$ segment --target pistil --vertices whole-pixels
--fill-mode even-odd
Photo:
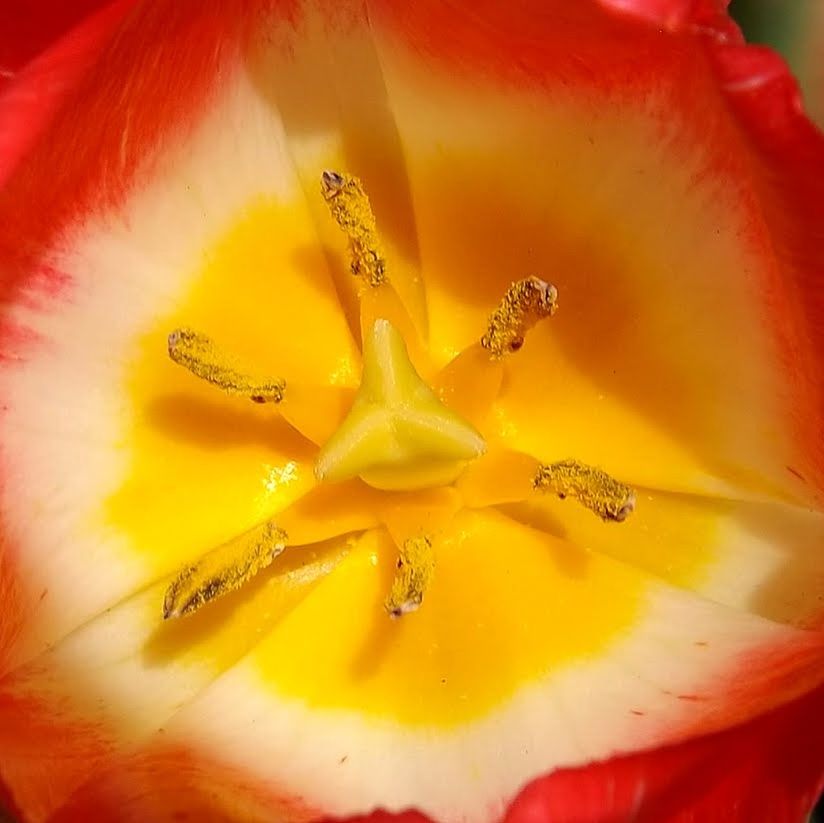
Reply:
[[[315,465],[315,475],[320,480],[334,483],[358,475],[368,484],[380,489],[407,490],[450,484],[468,461],[485,452],[485,441],[476,429],[444,405],[418,374],[411,362],[403,340],[397,330],[386,320],[378,319],[364,341],[364,364],[361,384],[349,414],[319,453]]]

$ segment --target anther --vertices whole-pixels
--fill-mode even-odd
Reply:
[[[584,506],[606,521],[622,522],[635,510],[635,493],[631,487],[619,481],[600,469],[572,460],[564,460],[552,464],[540,466],[533,480],[533,487],[537,490],[556,494],[559,498],[574,497]]]
[[[332,171],[324,171],[321,180],[321,192],[335,221],[348,238],[351,252],[351,269],[353,274],[360,277],[371,287],[376,287],[387,281],[385,260],[377,231],[375,218],[368,197],[359,178]]]
[[[183,327],[173,332],[168,336],[168,350],[170,358],[196,376],[232,395],[245,397],[256,403],[279,403],[283,399],[285,381],[277,379],[260,379],[247,375],[234,364],[231,359],[222,353],[209,337]]]
[[[420,607],[425,592],[430,584],[434,570],[434,557],[431,538],[424,536],[405,540],[400,548],[395,575],[389,595],[385,603],[385,608],[391,617],[396,618],[416,610]]]
[[[194,613],[213,600],[239,588],[273,561],[286,548],[287,534],[272,522],[266,522],[237,537],[208,553],[194,564],[181,571],[167,589],[163,609],[164,620]]]
[[[490,318],[486,332],[481,339],[481,345],[496,358],[518,351],[523,345],[526,333],[540,320],[553,314],[557,310],[558,293],[554,286],[536,277],[530,277],[513,283],[506,292],[501,302]]]

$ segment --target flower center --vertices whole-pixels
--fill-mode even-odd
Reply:
[[[363,370],[360,386],[345,417],[330,426],[327,398],[277,377],[258,376],[222,352],[207,336],[187,328],[176,329],[167,339],[170,358],[201,379],[231,395],[278,406],[284,419],[320,448],[313,467],[321,495],[330,485],[357,478],[385,496],[371,499],[374,517],[390,534],[398,547],[396,573],[384,606],[396,618],[419,607],[435,570],[435,535],[432,524],[446,524],[460,507],[479,508],[547,492],[575,499],[605,521],[621,522],[635,509],[634,491],[599,469],[569,458],[545,465],[530,456],[509,452],[486,456],[487,444],[474,424],[491,409],[501,385],[504,359],[520,350],[531,327],[556,312],[557,290],[534,276],[513,283],[491,315],[485,333],[434,377],[431,388],[416,370],[406,346],[417,334],[390,280],[369,201],[358,178],[325,171],[320,191],[349,243],[351,272],[360,279]],[[276,559],[288,545],[312,542],[292,532],[293,522],[300,529],[301,515],[288,509],[222,545],[179,573],[165,594],[164,618],[176,617],[194,612],[210,601],[241,586]],[[425,509],[428,528],[421,528],[398,511]],[[437,487],[445,494],[438,501],[413,498]]]
[[[362,381],[350,413],[321,450],[314,465],[317,479],[333,482],[359,476],[369,485],[380,489],[409,490],[453,483],[468,461],[479,456],[486,450],[484,439],[474,427],[444,405],[418,374],[411,362],[405,345],[397,329],[385,319],[377,319],[364,340]]]

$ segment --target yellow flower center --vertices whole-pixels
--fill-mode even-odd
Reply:
[[[363,369],[360,387],[347,416],[326,441],[316,457],[314,472],[318,481],[337,482],[359,477],[368,485],[380,490],[407,491],[447,486],[458,480],[468,462],[486,452],[485,440],[475,428],[441,400],[416,371],[400,333],[387,318],[378,317],[363,329]],[[290,538],[281,516],[278,523],[269,520],[211,551],[196,563],[182,570],[167,590],[163,612],[166,618],[190,614],[216,598],[238,588],[269,564],[282,552]],[[493,386],[498,384],[495,361],[522,348],[526,332],[538,321],[553,314],[557,306],[557,290],[542,280],[532,277],[513,283],[494,312],[478,345],[486,354],[486,364],[469,351],[455,360],[447,383],[468,368],[493,376]],[[366,288],[387,293],[390,287],[373,212],[359,179],[334,172],[324,172],[320,189],[336,221],[349,240],[352,273],[363,279]],[[201,379],[231,395],[245,397],[259,404],[281,404],[287,391],[284,379],[251,376],[203,334],[184,327],[169,334],[168,347],[171,359]],[[635,507],[633,490],[598,469],[568,459],[549,465],[527,465],[533,490],[574,497],[604,520],[623,521]],[[384,607],[393,618],[417,609],[421,604],[435,565],[430,534],[412,533],[398,541],[397,572]],[[306,435],[316,427],[304,425],[299,403],[287,419]],[[372,310],[382,303],[373,300]]]
[[[192,265],[190,286],[145,329],[125,378],[123,478],[107,502],[105,527],[123,537],[123,561],[140,564],[155,584],[144,616],[156,629],[144,652],[149,665],[180,664],[222,673],[246,657],[267,692],[317,709],[341,710],[422,727],[449,727],[486,716],[532,682],[603,653],[643,614],[650,591],[644,568],[684,587],[696,585],[713,561],[718,527],[715,509],[696,506],[684,517],[682,500],[641,487],[638,513],[615,525],[633,505],[633,490],[574,458],[606,424],[600,415],[627,412],[608,395],[598,404],[580,386],[583,378],[556,344],[556,325],[583,322],[592,305],[582,299],[549,321],[558,295],[541,280],[474,282],[470,268],[454,268],[455,255],[469,243],[463,235],[427,252],[423,270],[415,267],[391,228],[391,200],[383,239],[383,280],[377,285],[351,266],[355,248],[344,249],[334,220],[296,190],[294,198],[252,200]],[[351,412],[362,383],[370,333],[381,318],[397,330],[415,371],[443,405],[484,437],[488,451],[466,463],[454,482],[427,488],[383,490],[361,480],[317,480],[317,459]],[[603,438],[603,464],[591,450],[588,460],[611,472],[633,471]],[[429,327],[410,298],[417,275],[425,280]],[[669,453],[652,450],[644,459],[663,465]],[[547,418],[554,406],[576,412]],[[168,354],[163,339],[174,328]]]

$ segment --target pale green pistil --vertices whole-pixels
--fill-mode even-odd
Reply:
[[[485,441],[475,428],[445,406],[415,371],[400,333],[386,320],[378,319],[364,341],[362,381],[351,410],[339,428],[321,449],[315,464],[315,475],[319,480],[333,482],[358,476],[371,486],[382,489],[409,490],[448,484],[455,480],[468,461],[478,457],[485,452]]]

